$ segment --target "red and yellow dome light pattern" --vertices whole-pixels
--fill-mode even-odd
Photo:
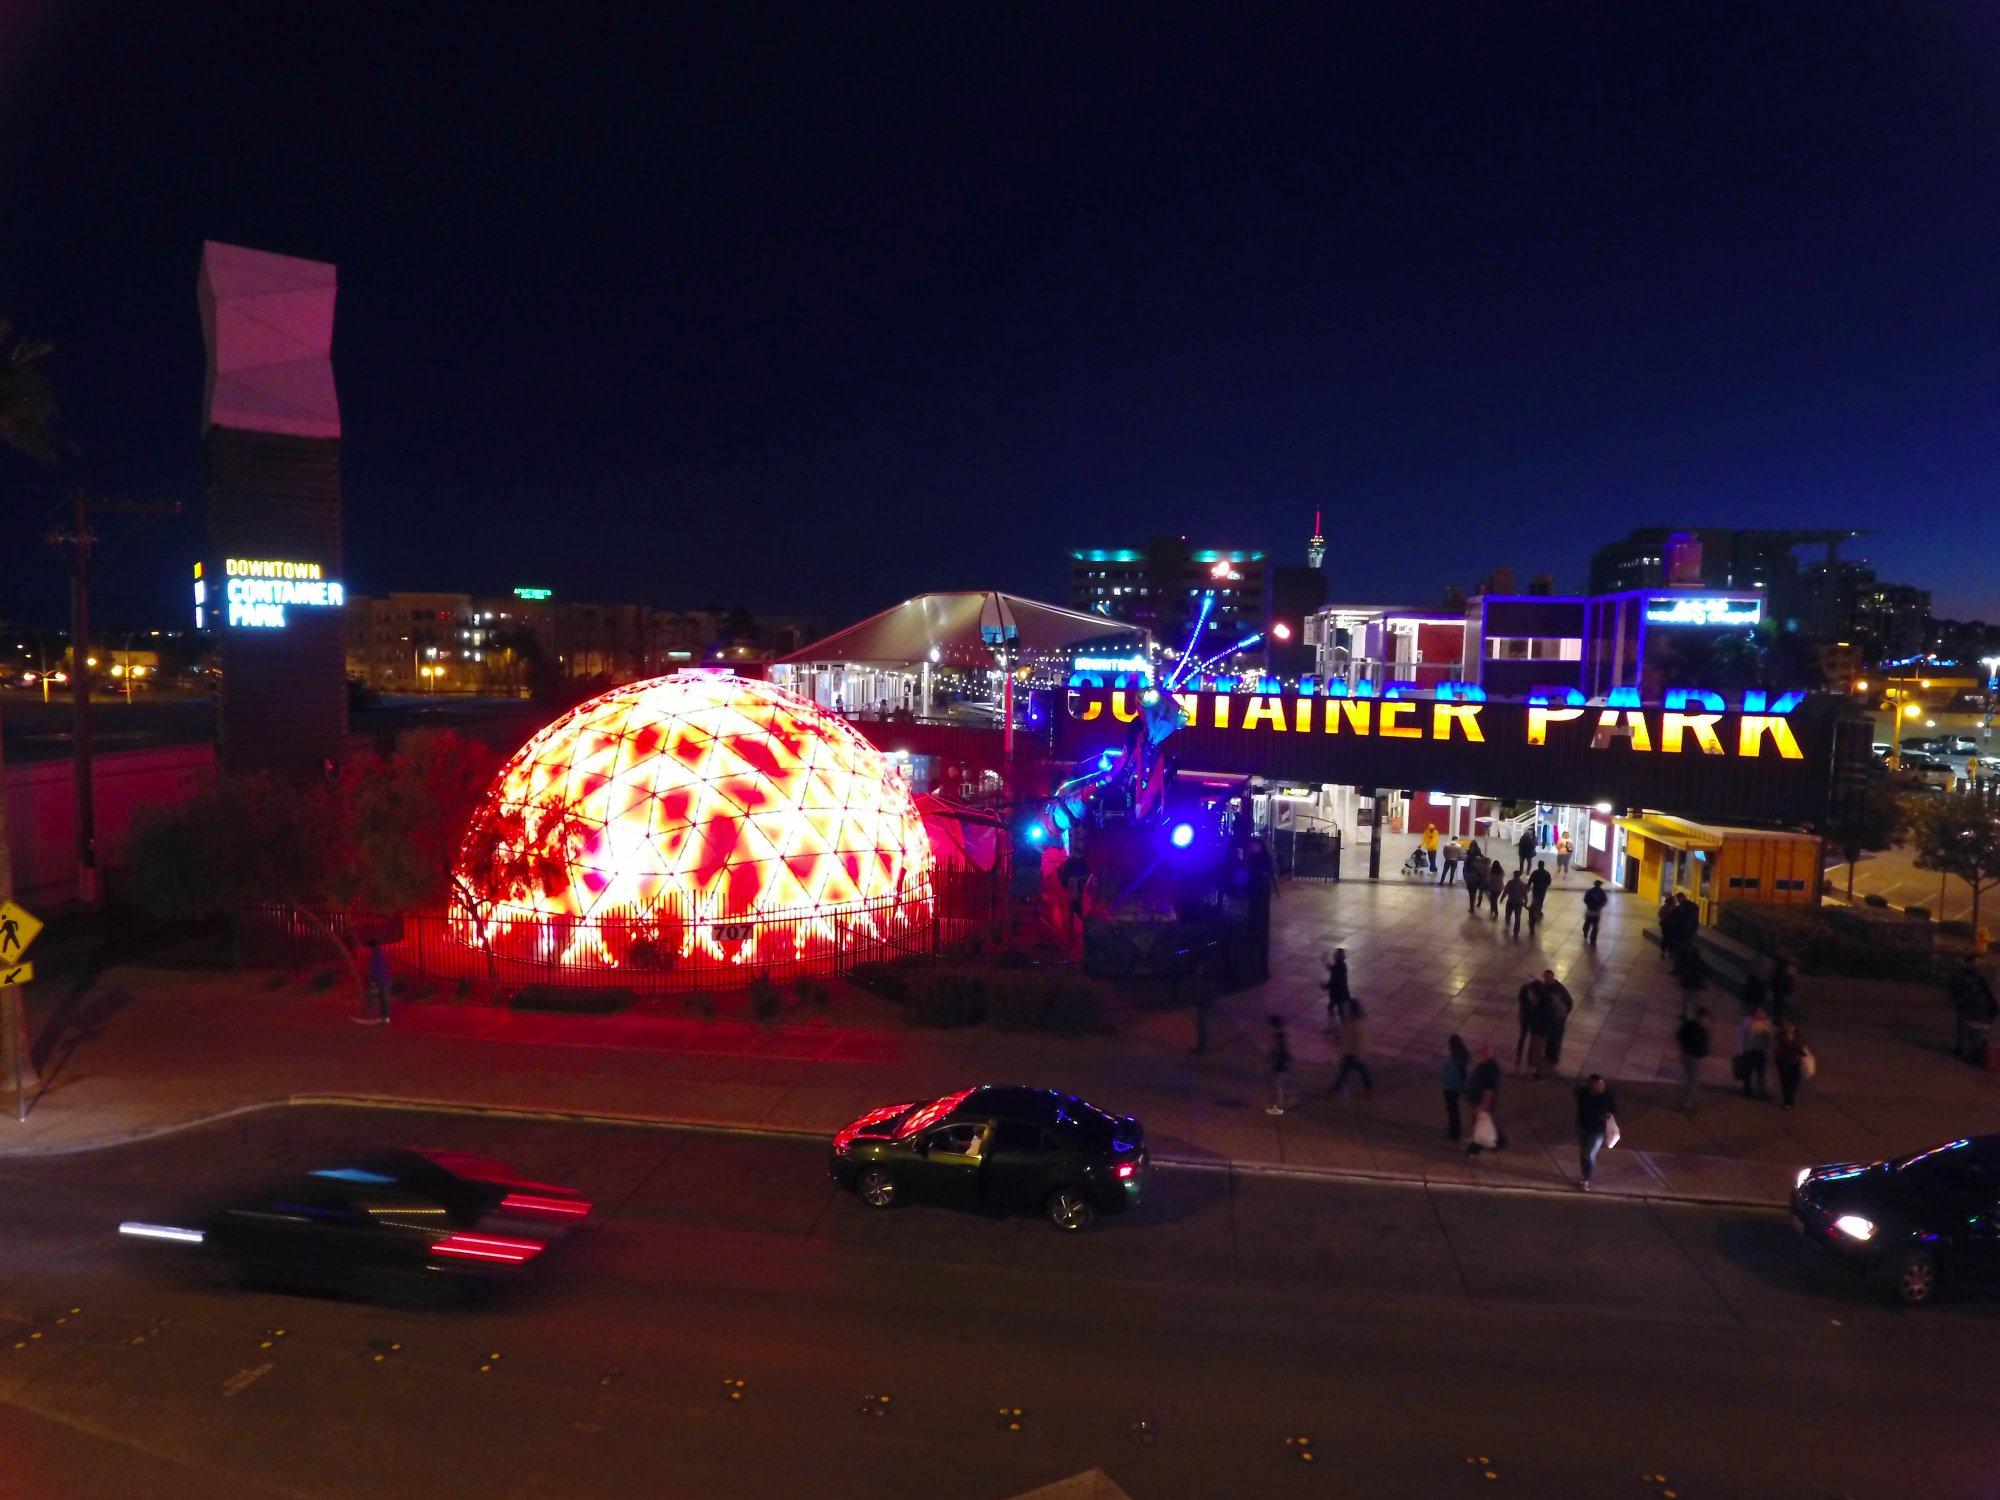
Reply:
[[[473,825],[459,862],[454,917],[461,932],[502,955],[613,968],[704,960],[746,965],[784,964],[830,943],[880,938],[888,925],[929,919],[934,861],[930,841],[903,775],[854,728],[810,701],[767,683],[727,675],[690,673],[634,683],[591,700],[539,732],[505,765]]]

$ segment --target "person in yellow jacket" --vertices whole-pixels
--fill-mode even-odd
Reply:
[[[1425,853],[1430,872],[1435,875],[1438,870],[1438,853],[1440,845],[1440,835],[1434,824],[1427,824],[1420,840],[1420,849]]]

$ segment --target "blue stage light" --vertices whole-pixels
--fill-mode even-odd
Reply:
[[[1047,829],[1041,824],[1037,823],[1028,826],[1025,831],[1025,836],[1029,842],[1037,844],[1044,842],[1047,836]]]
[[[1175,848],[1182,849],[1188,848],[1194,840],[1195,832],[1193,825],[1184,822],[1174,826],[1170,834],[1170,842]]]

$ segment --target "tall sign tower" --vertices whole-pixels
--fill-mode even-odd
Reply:
[[[207,241],[202,252],[198,298],[208,359],[203,419],[207,504],[207,541],[193,578],[197,624],[213,630],[219,643],[222,674],[217,713],[218,755],[225,772],[265,771],[291,778],[328,774],[341,758],[347,734],[339,410],[330,357],[336,284],[334,265]]]

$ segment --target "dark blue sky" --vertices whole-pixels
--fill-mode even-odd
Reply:
[[[1169,531],[1298,553],[1315,505],[1326,510],[1337,596],[1426,600],[1503,562],[1579,586],[1590,547],[1639,523],[1881,526],[1864,549],[1889,577],[1934,587],[1940,611],[1999,618],[2000,22],[1981,4],[1553,5],[873,5],[133,4],[0,0],[0,312],[55,340],[73,462],[54,476],[0,458],[7,510],[35,514],[70,484],[199,504],[200,337],[192,294],[200,241],[208,236],[338,262],[350,586],[364,590],[546,583],[573,597],[736,602],[844,619],[929,587],[998,586],[1058,596],[1064,549]],[[178,607],[195,522],[148,530],[111,565],[112,608]],[[52,554],[27,547],[0,572],[0,612],[41,609],[59,599]]]

